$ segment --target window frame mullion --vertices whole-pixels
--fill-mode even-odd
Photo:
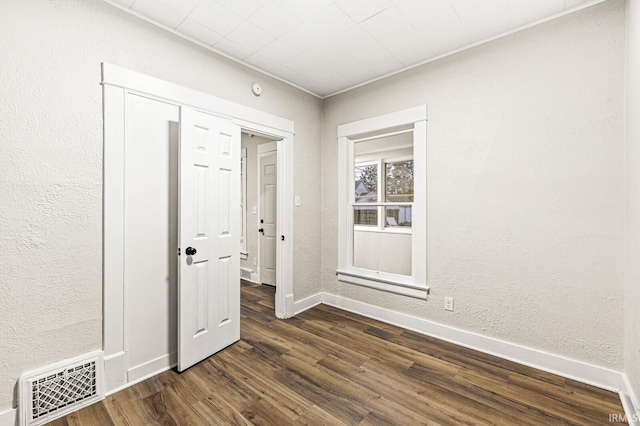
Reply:
[[[379,203],[383,202],[385,198],[385,193],[384,193],[386,186],[385,178],[385,174],[382,170],[384,163],[383,159],[379,158],[377,161],[378,174],[378,178],[377,199]],[[378,231],[384,231],[385,225],[385,220],[384,216],[385,212],[385,206],[378,206]]]

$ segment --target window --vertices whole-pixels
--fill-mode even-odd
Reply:
[[[394,161],[388,161],[381,157],[376,163],[359,163],[356,155],[355,164],[354,188],[355,194],[354,217],[354,226],[375,226],[381,231],[386,228],[411,229],[411,214],[414,197],[413,190],[413,158]],[[382,176],[378,177],[379,171],[383,171]]]
[[[338,276],[340,281],[374,288],[415,297],[426,297],[426,107],[420,107],[348,124],[338,127],[340,204],[339,209],[339,260]]]

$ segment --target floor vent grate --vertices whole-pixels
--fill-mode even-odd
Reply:
[[[241,268],[240,271],[240,277],[243,279],[251,280],[252,276],[252,271],[249,269],[245,268]]]
[[[63,364],[59,364],[24,375],[21,381],[22,391],[22,406],[21,424],[30,426],[43,424],[103,398],[101,389],[102,359],[100,355],[93,355],[89,357],[77,358]]]

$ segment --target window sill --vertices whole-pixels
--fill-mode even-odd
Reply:
[[[375,278],[352,272],[340,271],[336,271],[339,281],[347,283],[375,289],[386,292],[421,299],[426,299],[428,292],[427,287],[390,280]]]
[[[381,230],[380,228],[372,226],[364,226],[354,225],[354,231],[363,232],[381,233],[394,234],[400,234],[411,235],[412,231],[410,227],[403,228],[401,227],[386,227]]]

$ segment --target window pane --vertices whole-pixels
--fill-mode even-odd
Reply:
[[[414,202],[414,196],[413,165],[414,164],[413,160],[385,163],[386,187],[385,202]]]
[[[377,192],[378,170],[378,165],[365,165],[361,166],[355,166],[355,203],[364,202],[377,202]]]
[[[385,227],[397,227],[410,228],[412,225],[412,206],[386,206],[385,209]]]
[[[373,206],[369,206],[365,207],[354,207],[354,225],[378,226],[377,220],[378,218],[378,208]]]
[[[411,249],[413,235],[407,233],[375,232],[371,232],[367,230],[355,229],[353,233],[353,266],[360,268],[387,273],[411,276],[412,272],[412,247]]]

